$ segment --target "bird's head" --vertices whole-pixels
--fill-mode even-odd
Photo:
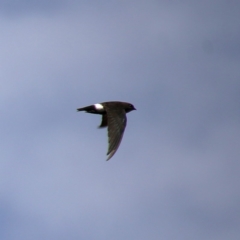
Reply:
[[[130,112],[131,111],[136,110],[136,109],[132,104],[128,103],[126,103],[125,109],[126,113]]]

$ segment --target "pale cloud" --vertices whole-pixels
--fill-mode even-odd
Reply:
[[[238,14],[235,7],[228,3],[201,2],[187,3],[141,1],[137,4],[132,2],[93,4],[62,1],[57,7],[56,2],[50,2],[49,11],[44,8],[27,8],[19,14],[9,13],[7,9],[1,17],[0,63],[1,67],[1,134],[0,171],[1,215],[2,229],[0,235],[3,239],[129,239],[221,239],[234,239],[240,235],[239,228],[239,147],[239,69],[238,32]],[[77,112],[75,108],[107,100],[122,100],[132,102],[138,110],[128,114],[128,124],[124,138],[118,152],[111,161],[106,162],[107,140],[106,130],[97,130],[101,117]]]

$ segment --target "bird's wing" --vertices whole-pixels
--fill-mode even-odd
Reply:
[[[102,120],[101,123],[98,128],[102,128],[107,127],[108,123],[107,118],[107,114],[103,114],[102,116]]]
[[[108,155],[107,161],[108,160],[114,155],[118,148],[121,142],[124,132],[127,122],[126,114],[124,110],[125,109],[111,109],[111,111],[108,111],[108,109],[106,109],[107,113],[108,131],[108,143],[109,143],[107,155]]]

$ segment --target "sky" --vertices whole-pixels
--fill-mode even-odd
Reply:
[[[240,239],[240,143],[240,2],[236,0],[171,1],[161,0],[120,1],[26,0],[22,1],[4,0],[0,2],[0,109],[1,113],[0,130],[0,239],[9,240],[74,240],[78,239],[99,240],[162,240],[234,240]],[[122,142],[117,152],[110,161],[106,161],[107,145],[107,129],[96,129],[101,120],[100,116],[75,111],[80,107],[111,100],[125,101],[134,104],[137,110],[127,114],[128,122]]]

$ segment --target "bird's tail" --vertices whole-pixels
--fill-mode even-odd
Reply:
[[[77,111],[84,111],[88,112],[95,109],[94,108],[93,106],[86,106],[88,107],[78,108]]]

